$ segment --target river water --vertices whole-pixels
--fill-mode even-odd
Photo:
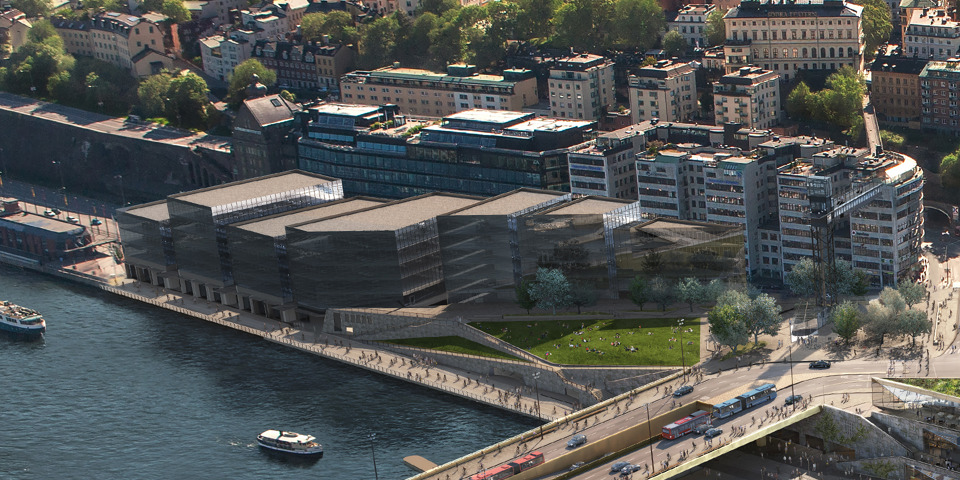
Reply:
[[[418,454],[440,464],[531,428],[535,421],[266,342],[262,339],[51,277],[0,265],[0,298],[42,311],[49,327],[44,340],[29,342],[0,337],[0,479],[162,479],[195,478],[224,479],[303,478],[345,480],[375,478],[374,458],[379,479],[404,479],[416,473],[404,465],[401,457]],[[284,462],[260,452],[255,444],[256,434],[271,427],[316,435],[326,451],[323,459],[312,465]]]

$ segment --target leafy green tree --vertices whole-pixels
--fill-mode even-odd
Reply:
[[[187,8],[182,0],[163,0],[159,11],[174,23],[181,23],[189,21],[191,18],[190,12]]]
[[[246,98],[246,89],[252,82],[253,75],[257,75],[260,81],[263,85],[270,86],[276,83],[276,73],[266,68],[256,58],[251,58],[237,65],[229,78],[228,96],[232,102],[238,105]]]
[[[537,307],[545,310],[550,309],[555,315],[557,308],[565,308],[570,305],[570,294],[571,286],[563,272],[558,269],[551,269],[539,268],[536,274],[536,278],[535,282],[529,289],[530,296],[536,303]]]
[[[874,58],[879,46],[889,41],[892,30],[891,13],[889,5],[883,0],[854,0],[854,2],[863,6],[862,21],[862,26],[864,37],[864,56],[869,60]]]
[[[313,13],[305,15],[301,20],[300,26],[302,37],[304,41],[321,41],[324,34],[328,35],[331,41],[347,44],[352,43],[356,43],[359,39],[359,32],[356,27],[353,17],[350,13],[343,11],[332,11],[328,13]]]
[[[707,316],[712,336],[717,343],[730,347],[732,351],[736,352],[738,346],[744,344],[749,341],[749,333],[735,305],[727,304],[719,304],[708,312]]]
[[[519,10],[517,14],[517,38],[527,40],[538,38],[550,38],[553,34],[553,26],[551,21],[555,16],[557,10],[561,4],[561,0],[518,0]]]
[[[120,0],[86,0],[84,3],[84,8],[89,11],[98,11],[102,9],[108,11],[112,11],[119,12],[124,4],[121,3]]]
[[[744,322],[747,330],[754,338],[754,344],[759,345],[759,334],[773,335],[777,334],[782,323],[781,308],[772,297],[766,294],[761,294],[755,298],[752,298],[746,305],[742,305],[738,308],[744,316]]]
[[[814,117],[820,120],[837,126],[844,129],[849,128],[855,124],[857,119],[862,117],[862,106],[863,96],[866,90],[862,76],[849,66],[845,66],[829,76],[826,83],[827,87],[816,94],[817,100],[812,110]]]
[[[835,260],[823,263],[819,267],[811,258],[804,258],[794,266],[792,270],[785,277],[785,281],[794,294],[810,297],[814,297],[819,295],[821,280],[824,284],[825,293],[829,295],[832,303],[838,302],[841,296],[851,294],[860,278],[858,273],[849,262],[842,260]]]
[[[870,339],[882,346],[887,336],[901,334],[900,314],[906,310],[906,305],[898,291],[886,286],[881,292],[878,299],[873,300],[867,305],[864,316],[864,330]]]
[[[676,288],[676,296],[681,302],[688,303],[691,313],[695,303],[699,303],[704,301],[706,294],[706,288],[697,278],[689,277],[679,281]]]
[[[671,30],[664,35],[662,40],[663,48],[666,54],[671,57],[680,57],[687,51],[687,45],[686,41],[680,33],[675,30]]]
[[[524,280],[515,288],[516,297],[516,301],[520,307],[525,309],[529,315],[531,309],[536,306],[536,301],[531,296],[530,292],[533,282],[529,280]]]
[[[613,12],[613,0],[567,0],[557,10],[554,19],[556,33],[554,39],[557,44],[567,47],[571,47],[578,51],[601,51],[609,47],[609,40],[607,34],[619,19]],[[638,36],[638,30],[643,27],[638,24],[630,32]],[[620,0],[627,2],[643,2],[652,0]]]
[[[191,72],[187,72],[171,79],[167,97],[167,118],[171,120],[176,119],[177,126],[191,128],[205,128],[208,114],[206,109],[209,102],[207,97],[208,89],[206,82],[199,76]]]
[[[654,274],[655,273],[659,273],[663,265],[663,259],[661,254],[655,251],[652,251],[643,256],[641,263],[641,268],[648,273]]]
[[[831,314],[831,319],[834,324],[834,332],[843,339],[846,344],[855,336],[860,327],[860,310],[858,306],[852,302],[846,301],[834,308]]]
[[[899,284],[897,289],[906,304],[908,308],[921,301],[926,297],[926,290],[923,285],[906,278],[904,278]]]
[[[166,101],[172,77],[168,74],[151,75],[143,80],[138,87],[137,92],[140,107],[142,115],[146,118],[156,117],[164,114],[166,110]]]
[[[787,98],[786,109],[791,118],[798,120],[810,119],[811,114],[810,103],[812,94],[806,83],[801,81],[790,93]]]
[[[661,311],[665,311],[666,307],[674,303],[676,295],[675,289],[673,285],[665,280],[662,276],[656,276],[650,281],[649,286],[650,297],[661,309]]]
[[[712,279],[708,284],[704,286],[704,296],[703,300],[707,302],[716,302],[718,298],[726,289],[726,287],[722,281],[718,279]]]
[[[721,45],[725,42],[726,38],[725,24],[723,18],[727,11],[726,9],[717,8],[707,15],[706,22],[705,33],[709,46],[716,46]]]
[[[43,42],[48,39],[55,38],[60,39],[59,35],[49,20],[45,19],[32,22],[32,26],[28,32],[28,41],[39,42]]]
[[[598,296],[596,290],[591,286],[582,282],[578,282],[573,284],[570,291],[569,304],[577,307],[577,313],[580,314],[582,307],[586,307],[596,305]]]
[[[649,288],[645,279],[638,275],[631,282],[629,289],[630,298],[632,302],[639,306],[641,311],[643,310],[643,305],[650,300],[650,295]]]
[[[867,294],[869,289],[869,280],[867,275],[864,271],[857,269],[855,272],[855,280],[850,290],[850,294],[856,296],[862,296]]]
[[[295,94],[285,89],[284,89],[279,92],[280,97],[291,103],[295,103],[297,99]]]
[[[421,0],[418,6],[418,13],[432,13],[438,16],[440,16],[449,11],[457,11],[461,6],[457,0]]]
[[[397,57],[403,65],[407,65],[432,69],[439,69],[441,65],[433,63],[429,50],[431,45],[430,33],[439,27],[440,19],[434,14],[426,11],[415,19],[405,35],[398,35],[396,47]],[[405,30],[404,24],[398,21],[398,28]]]
[[[395,60],[396,33],[398,26],[394,17],[381,17],[366,25],[361,32],[360,45],[360,64],[367,68],[379,68],[390,64]]]
[[[784,280],[787,285],[795,295],[807,297],[813,297],[817,295],[819,291],[819,287],[820,275],[817,271],[817,267],[811,258],[803,258],[800,262],[796,263],[789,272],[785,275]]]
[[[27,17],[32,18],[41,16],[46,17],[50,15],[50,3],[46,0],[11,0],[10,5],[14,8],[23,12]]]
[[[943,157],[940,164],[941,179],[944,185],[950,187],[955,187],[960,186],[960,160],[960,149],[957,150]]]
[[[614,3],[608,26],[612,29],[613,39],[606,43],[623,48],[643,52],[653,47],[657,40],[666,29],[666,23],[662,8],[656,0],[613,0]]]
[[[429,35],[430,40],[429,55],[433,63],[441,68],[445,68],[447,65],[459,62],[462,58],[464,47],[464,41],[462,29],[455,17],[451,18],[449,14],[439,20],[436,28],[432,30]]]
[[[932,328],[932,323],[929,319],[925,310],[906,309],[899,317],[899,333],[910,336],[912,341],[912,346],[916,346],[916,336],[923,334],[930,333]]]

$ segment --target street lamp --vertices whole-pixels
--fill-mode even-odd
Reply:
[[[375,443],[376,433],[372,433],[368,436],[371,442],[371,449],[372,455],[375,474],[375,479],[378,480],[378,474],[376,462],[375,451]]]
[[[682,370],[685,381],[686,379],[686,375],[684,354],[683,341],[682,337],[684,322],[685,324],[685,319],[678,319],[679,339],[680,343],[682,366]]]
[[[655,471],[655,467],[653,449],[653,445],[652,426],[650,420],[649,407],[649,403],[645,404],[646,411],[648,431],[648,442],[650,442],[649,446],[650,460],[650,464],[651,472]]]
[[[122,206],[125,207],[126,205],[125,194],[123,180],[123,175],[121,174],[119,175],[115,175],[114,179],[115,178],[119,180],[120,191],[122,200]]]
[[[790,374],[791,372],[791,396],[795,399],[795,391],[794,386],[795,384],[793,374],[792,348],[792,340],[789,346]],[[795,412],[797,403],[795,400],[792,405]]]
[[[61,185],[60,187],[60,191],[64,198],[64,206],[67,207],[67,202],[65,190],[65,185],[62,168],[62,160],[57,161],[53,159],[52,164],[56,165],[59,173],[60,181]]]
[[[541,371],[536,371],[532,376],[535,382],[536,402],[536,409],[538,418],[541,422],[540,431],[542,437],[542,427],[543,429],[542,420],[543,420],[541,415],[540,406],[538,384],[538,380],[540,377]]]

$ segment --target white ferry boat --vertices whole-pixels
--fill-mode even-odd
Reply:
[[[323,451],[322,445],[316,442],[314,436],[285,431],[275,430],[267,430],[258,435],[257,442],[260,447],[268,451],[290,455],[303,458],[314,458],[318,459],[322,457]]]
[[[46,325],[44,320],[38,312],[34,310],[19,306],[3,300],[0,304],[0,331],[6,331],[20,336],[35,337],[40,337],[45,331]]]

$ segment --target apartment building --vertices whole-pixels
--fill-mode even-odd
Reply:
[[[222,81],[228,81],[236,66],[251,57],[254,44],[258,37],[256,32],[247,30],[233,30],[227,35],[217,35],[200,39],[200,45],[201,55],[204,72],[212,77]]]
[[[907,127],[918,129],[921,123],[921,101],[920,74],[928,63],[928,59],[897,55],[879,55],[872,64],[871,102],[875,108],[878,121],[882,124]]]
[[[628,79],[628,85],[632,122],[636,123],[656,119],[664,121],[687,121],[696,113],[697,105],[695,67],[693,63],[676,62],[669,60],[660,60],[656,64],[641,68],[637,75],[631,75]]]
[[[63,41],[65,50],[70,54],[90,56],[128,70],[135,76],[136,72],[134,58],[146,49],[150,49],[164,53],[164,31],[158,23],[143,17],[115,12],[102,12],[87,20],[72,20],[60,17],[53,18],[51,22]]]
[[[903,39],[903,46],[906,55],[931,60],[946,60],[957,56],[960,45],[960,24],[952,19],[944,9],[934,10],[924,8],[914,10],[906,27]]]
[[[596,139],[569,148],[568,158],[571,192],[575,194],[603,196],[624,199],[637,199],[636,154],[646,148],[649,122],[645,124],[635,125],[598,135]]]
[[[799,69],[836,70],[846,65],[860,72],[863,66],[862,21],[862,7],[842,0],[799,0],[788,2],[773,0],[746,0],[725,14],[724,19],[727,36],[724,49],[728,73],[733,73],[745,66],[755,65],[779,73],[784,81],[790,81]]]
[[[252,56],[267,68],[277,73],[277,84],[282,87],[289,87],[303,89],[338,90],[340,78],[354,67],[355,51],[352,47],[326,42],[313,42],[306,44],[291,42],[277,42],[259,39],[254,46]]]
[[[781,116],[779,73],[753,67],[742,67],[738,72],[726,75],[713,85],[715,109],[715,121],[718,126],[727,123],[738,123],[747,128],[766,129],[778,124]]]
[[[4,7],[0,14],[0,42],[10,45],[12,52],[16,52],[17,50],[28,42],[27,34],[32,26],[31,22],[26,18],[26,14],[16,9],[12,8],[9,5]]]
[[[667,25],[667,31],[678,31],[691,47],[705,47],[709,44],[705,33],[707,16],[718,7],[713,4],[689,4],[681,7],[672,20],[668,20]]]
[[[600,119],[608,107],[615,105],[614,63],[604,57],[585,53],[559,59],[549,71],[549,89],[551,116],[555,117],[595,121]]]
[[[958,108],[958,90],[960,90],[960,60],[954,59],[943,61],[931,61],[924,67],[919,76],[921,103],[921,128],[925,130],[933,130],[949,133],[956,135],[960,130],[960,108]]]
[[[450,65],[446,74],[420,69],[404,68],[396,65],[371,71],[357,71],[344,75],[341,80],[341,98],[348,103],[367,105],[396,104],[409,115],[442,117],[466,110],[478,109],[518,111],[538,103],[537,80],[530,70],[507,69],[501,75],[479,74],[474,65]]]

